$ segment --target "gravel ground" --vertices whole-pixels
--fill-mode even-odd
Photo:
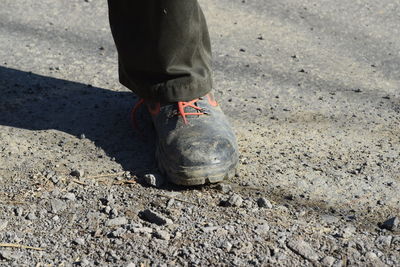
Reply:
[[[3,0],[0,18],[0,266],[115,266],[220,265],[337,266],[400,266],[400,52],[400,3],[388,0],[345,1],[287,0],[201,0],[210,26],[214,49],[215,93],[236,129],[241,153],[239,171],[234,179],[223,184],[191,188],[178,187],[165,183],[158,189],[145,181],[158,181],[154,162],[151,127],[143,119],[143,126],[149,137],[143,141],[130,127],[128,114],[136,99],[130,92],[118,84],[116,53],[108,27],[106,1],[70,0],[51,1]]]

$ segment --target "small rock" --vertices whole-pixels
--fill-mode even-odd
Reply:
[[[137,266],[133,263],[127,263],[129,264],[125,266],[127,267],[135,267]]]
[[[352,225],[347,225],[349,226],[346,226],[343,230],[341,234],[343,238],[349,238],[354,235],[354,234],[356,231],[356,227]]]
[[[54,213],[58,213],[64,211],[67,207],[67,205],[62,201],[58,199],[52,199],[50,202],[53,214]]]
[[[83,177],[84,173],[84,171],[82,170],[75,169],[71,171],[70,175],[75,177],[79,178]]]
[[[385,229],[392,231],[397,230],[399,227],[399,217],[395,216],[387,220],[380,225],[380,228]]]
[[[262,208],[267,208],[271,209],[273,206],[269,200],[263,197],[262,197],[258,199],[257,202],[258,206]]]
[[[317,261],[319,257],[318,256],[318,255],[314,250],[308,243],[303,240],[297,239],[292,239],[287,242],[287,247],[297,254],[310,261]]]
[[[227,203],[229,206],[238,207],[240,207],[241,206],[243,202],[243,198],[239,195],[238,194],[234,194],[228,199]]]
[[[373,264],[369,266],[388,266],[382,262],[377,254],[371,251],[370,251],[365,254],[365,257],[370,260]]]
[[[374,252],[370,251],[366,253],[365,256],[367,259],[374,260],[378,259],[378,257]]]
[[[110,227],[123,225],[128,224],[128,221],[126,217],[116,217],[118,218],[111,219],[106,222],[106,226]]]
[[[152,174],[145,174],[144,177],[145,182],[150,185],[157,188],[161,187],[164,183],[165,182],[165,178],[160,174],[156,173]]]
[[[343,259],[340,259],[336,260],[332,267],[342,267],[343,265]]]
[[[12,260],[16,258],[16,257],[12,252],[7,250],[2,250],[4,251],[0,251],[0,259],[8,260]]]
[[[222,248],[227,252],[230,252],[231,251],[233,246],[229,241],[225,241],[225,243],[224,241],[221,247]]]
[[[13,211],[15,211],[15,215],[18,216],[22,216],[24,211],[23,208],[19,207],[18,207]]]
[[[68,200],[75,201],[76,199],[76,197],[74,193],[68,192],[70,193],[66,193],[63,198]]]
[[[250,242],[245,242],[240,244],[240,248],[238,248],[235,252],[236,255],[240,255],[244,254],[248,255],[249,254],[253,251],[253,247],[254,248],[252,243]]]
[[[83,266],[90,266],[91,264],[89,260],[85,257],[80,261],[80,265]]]
[[[151,234],[153,231],[153,229],[148,227],[140,227],[136,228],[132,228],[134,229],[130,230],[134,233]]]
[[[34,212],[30,212],[26,217],[26,219],[31,220],[35,220],[37,218]]]
[[[376,238],[375,243],[378,248],[382,249],[389,248],[391,244],[393,237],[391,236],[380,236]]]
[[[115,200],[114,201],[114,196],[111,194],[109,194],[105,199],[105,203],[109,205],[112,205],[113,204]]]
[[[270,228],[268,224],[267,223],[263,223],[265,224],[258,225],[255,230],[256,233],[259,234],[267,234],[269,232]]]
[[[339,220],[340,219],[336,217],[331,215],[322,215],[321,217],[321,221],[326,224],[333,224],[338,222]]]
[[[330,256],[327,256],[323,258],[321,262],[322,264],[322,266],[330,267],[333,266],[334,262],[335,264],[336,259],[334,257]]]
[[[141,214],[144,219],[151,223],[153,223],[159,225],[172,224],[172,220],[169,219],[160,214],[149,209],[147,209],[143,211],[142,210]]]
[[[228,193],[232,191],[232,187],[231,185],[220,183],[222,184],[218,184],[216,188],[223,193]]]
[[[216,231],[217,230],[221,228],[218,226],[205,226],[207,227],[203,227],[202,230],[203,232],[207,233]]]
[[[54,184],[57,184],[59,181],[59,177],[57,176],[53,176],[52,175],[51,180]]]
[[[80,134],[79,138],[81,139],[85,139],[86,138],[85,134],[81,133],[83,134]]]
[[[8,222],[9,221],[1,220],[0,221],[0,231],[1,231],[7,228]]]
[[[104,213],[109,214],[110,214],[110,213],[112,209],[110,206],[106,206],[104,209]]]
[[[126,233],[126,230],[122,228],[119,228],[117,229],[111,233],[112,237],[120,237]]]
[[[172,198],[168,200],[167,204],[167,208],[171,208],[174,204],[175,202],[176,201]]]
[[[161,230],[155,230],[154,235],[158,238],[164,240],[170,240],[170,235],[167,231]]]
[[[175,239],[178,239],[182,237],[182,233],[180,232],[176,232],[174,236]]]
[[[116,208],[112,208],[110,211],[111,216],[116,217],[117,217],[119,213],[117,209]]]
[[[74,243],[78,245],[82,245],[82,247],[85,243],[85,240],[82,238],[79,237],[75,239],[74,242]]]

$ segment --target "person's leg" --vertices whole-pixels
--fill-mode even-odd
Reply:
[[[205,95],[211,90],[212,82],[210,66],[211,62],[211,51],[209,35],[205,19],[197,0],[108,0],[109,8],[109,16],[112,33],[116,44],[119,56],[119,72],[120,82],[142,98],[152,100],[166,102],[188,101]]]
[[[212,84],[210,67],[211,57],[210,41],[204,16],[196,0],[108,0],[112,33],[118,50],[120,81],[142,98],[138,103],[145,103],[152,117],[152,121],[157,134],[157,146],[156,155],[159,168],[173,183],[185,185],[199,185],[209,182],[217,182],[233,177],[238,160],[238,155],[235,135],[222,111],[210,92]]]

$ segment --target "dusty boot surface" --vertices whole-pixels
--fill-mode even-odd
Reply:
[[[157,141],[156,158],[160,171],[164,173],[172,183],[183,185],[199,185],[219,182],[234,176],[236,167],[238,160],[238,154],[236,138],[232,129],[226,117],[217,103],[214,99],[212,93],[203,97],[187,102],[182,102],[162,104],[151,102],[146,102],[146,106],[152,116],[152,120],[157,134]]]

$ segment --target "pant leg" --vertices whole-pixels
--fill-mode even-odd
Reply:
[[[110,25],[118,52],[120,82],[142,98],[169,102],[188,101],[206,94],[210,91],[212,86],[211,67],[211,46],[206,21],[197,0],[108,0]]]

